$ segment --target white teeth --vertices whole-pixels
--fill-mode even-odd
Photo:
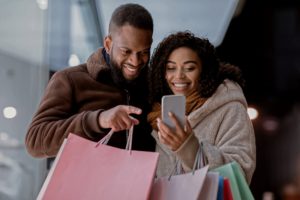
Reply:
[[[128,66],[126,66],[126,67],[129,71],[134,72],[138,70],[136,68],[132,68]]]
[[[187,86],[187,84],[185,83],[180,83],[182,84],[176,83],[178,84],[174,83],[174,86],[177,87],[182,88]]]

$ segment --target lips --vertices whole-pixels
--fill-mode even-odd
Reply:
[[[190,83],[184,82],[173,82],[172,84],[175,88],[182,89],[187,88],[189,84]]]
[[[186,83],[173,83],[173,86],[180,88],[184,88],[188,86],[188,84]]]
[[[139,67],[134,67],[130,65],[123,65],[123,73],[125,73],[127,77],[131,79],[132,78],[138,77],[137,76],[139,72]]]
[[[138,68],[126,65],[124,67],[130,71],[131,72],[137,72],[138,70]]]
[[[190,83],[186,82],[171,82],[170,84],[171,90],[172,90],[174,94],[185,94],[185,93],[189,88]]]

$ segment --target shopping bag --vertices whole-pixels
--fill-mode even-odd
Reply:
[[[208,172],[205,179],[204,183],[199,196],[198,199],[201,200],[217,200],[218,189],[219,185],[219,173],[213,172]]]
[[[181,200],[185,199],[192,200],[197,200],[202,188],[208,170],[208,166],[206,166],[202,168],[189,173],[182,174],[157,178],[154,183],[152,189],[151,196],[151,200]]]
[[[218,189],[217,196],[217,200],[224,200],[224,179],[223,177],[219,175],[219,180]]]
[[[219,172],[220,174],[221,175],[228,178],[229,179],[231,191],[233,196],[234,200],[254,200],[254,198],[242,172],[240,167],[238,163],[234,162],[232,162],[221,166],[217,168],[212,170],[213,171]]]
[[[152,152],[147,152],[131,150],[132,132],[131,128],[126,149],[121,149],[105,145],[113,133],[112,131],[98,143],[87,140],[74,134],[69,135],[54,163],[39,194],[38,199],[49,200],[57,199],[72,200],[78,200],[109,199],[107,200],[133,199],[140,200],[149,198],[158,159],[158,153]]]
[[[151,200],[180,200],[184,199],[195,200],[199,199],[203,197],[205,198],[207,197],[216,196],[218,185],[218,179],[214,176],[218,173],[211,173],[207,176],[209,165],[203,166],[202,158],[203,159],[201,146],[197,152],[192,172],[187,173],[183,172],[181,165],[178,159],[173,170],[169,176],[157,178],[154,183],[152,189],[151,196]]]
[[[224,198],[222,199],[227,200],[234,200],[233,197],[232,190],[230,184],[230,182],[228,178],[224,177],[224,185],[223,196]]]

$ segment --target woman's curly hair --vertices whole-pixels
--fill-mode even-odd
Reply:
[[[242,77],[241,72],[239,68],[230,64],[221,63],[216,55],[216,51],[213,45],[206,39],[200,38],[193,35],[189,30],[184,32],[178,32],[170,35],[162,40],[158,45],[154,52],[150,61],[149,75],[148,79],[149,93],[149,100],[151,104],[155,102],[160,102],[163,95],[173,94],[172,93],[165,79],[166,67],[169,55],[176,49],[182,47],[187,47],[191,49],[196,52],[202,62],[202,71],[199,80],[198,90],[201,97],[207,98],[211,96],[215,92],[217,88],[225,79],[229,79],[237,82],[240,86],[244,87],[244,81]]]

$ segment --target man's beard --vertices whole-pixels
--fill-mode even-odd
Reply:
[[[124,76],[122,70],[122,66],[120,66],[111,58],[110,62],[111,68],[111,72],[114,83],[118,85],[119,87],[124,88],[128,88],[135,85],[141,74],[139,74],[136,78],[131,80],[127,80]],[[144,68],[145,66],[141,67]],[[142,68],[141,70],[143,70]]]

